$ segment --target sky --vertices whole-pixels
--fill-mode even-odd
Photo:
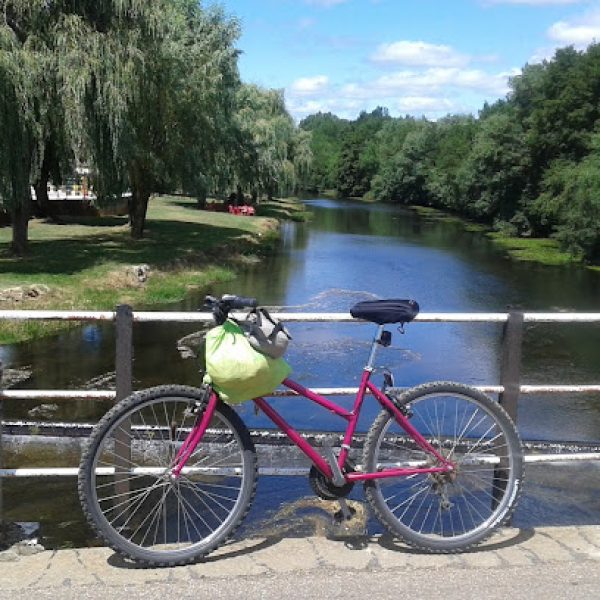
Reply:
[[[572,45],[581,50],[600,38],[600,0],[219,0],[226,13],[240,19],[242,34],[237,44],[242,53],[238,64],[243,82],[284,90],[287,108],[297,121],[308,115],[321,111],[352,119],[379,106],[387,107],[392,116],[412,115],[436,120],[447,114],[466,113],[476,114],[485,101],[492,102],[507,95],[509,78],[520,73],[521,67],[552,57],[557,48]]]

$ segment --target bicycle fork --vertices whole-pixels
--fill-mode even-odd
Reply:
[[[212,419],[218,400],[216,393],[211,391],[206,407],[201,417],[198,417],[195,424],[188,435],[185,439],[174,460],[174,464],[170,470],[170,474],[173,479],[179,478],[180,474],[191,455],[192,455],[207,429]]]

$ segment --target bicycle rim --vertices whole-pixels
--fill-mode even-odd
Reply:
[[[522,471],[522,456],[520,442],[514,426],[501,407],[478,391],[458,384],[429,384],[406,392],[400,399],[412,412],[411,423],[439,453],[454,463],[455,471],[450,474],[418,474],[401,478],[381,479],[366,485],[366,495],[376,514],[388,529],[412,545],[433,552],[448,552],[459,551],[482,541],[507,520],[514,508],[521,485]],[[374,423],[369,433],[365,450],[365,465],[370,472],[393,466],[417,467],[436,466],[436,460],[421,449],[404,432],[389,413],[383,412]]]
[[[93,526],[111,546],[133,559],[156,565],[183,564],[209,552],[227,538],[244,516],[253,496],[256,468],[254,452],[247,431],[235,413],[227,406],[218,406],[204,438],[189,458],[180,476],[174,479],[169,473],[178,451],[196,421],[193,398],[173,395],[150,396],[117,414],[96,434],[84,459],[84,503]]]

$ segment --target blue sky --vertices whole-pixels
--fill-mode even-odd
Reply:
[[[287,108],[297,120],[317,111],[330,111],[343,117],[354,118],[363,110],[369,111],[379,105],[387,107],[394,116],[407,114],[435,119],[449,113],[476,113],[486,100],[493,101],[506,95],[508,78],[519,73],[522,66],[552,56],[556,48],[572,44],[582,49],[595,40],[600,41],[600,0],[220,0],[226,12],[239,18],[242,26],[240,70],[243,81],[285,90]]]

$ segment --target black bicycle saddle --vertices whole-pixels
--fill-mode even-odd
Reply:
[[[350,314],[355,318],[364,320],[382,325],[389,323],[399,323],[403,324],[411,321],[416,317],[419,312],[419,305],[415,300],[405,299],[385,299],[387,300],[366,301],[360,302],[354,305],[350,310]]]

